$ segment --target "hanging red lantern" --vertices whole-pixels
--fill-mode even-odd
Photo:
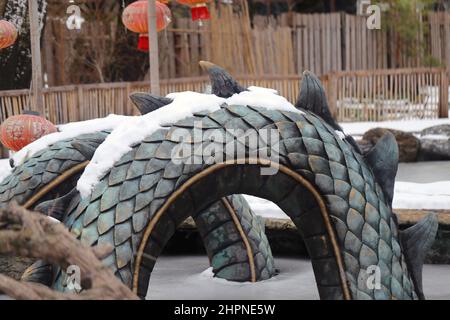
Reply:
[[[200,20],[209,20],[210,18],[210,14],[208,9],[206,5],[210,0],[177,0],[178,3],[192,7],[191,8],[191,16],[193,21]]]
[[[140,34],[139,36],[138,49],[142,51],[149,51],[148,34],[148,0],[140,0],[132,3],[124,9],[122,16],[122,22],[129,30]],[[168,6],[156,0],[156,23],[158,32],[166,28],[171,21],[171,12]]]
[[[5,20],[0,20],[0,49],[3,49],[8,47],[14,44],[17,38],[18,34],[16,27],[11,23]]]
[[[11,116],[2,123],[0,127],[0,140],[4,146],[13,151],[18,151],[32,142],[46,135],[57,131],[56,126],[44,118],[36,115],[28,114],[23,114],[21,115]]]

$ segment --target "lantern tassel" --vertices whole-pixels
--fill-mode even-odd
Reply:
[[[144,52],[148,52],[149,50],[149,40],[148,35],[144,34],[140,34],[139,37],[138,46],[138,50]]]
[[[193,21],[200,20],[209,20],[210,18],[210,14],[208,9],[205,4],[200,6],[196,6],[191,8],[191,12],[192,18]]]

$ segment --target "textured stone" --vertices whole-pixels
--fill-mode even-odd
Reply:
[[[382,128],[375,128],[368,131],[363,135],[363,139],[370,142],[374,146],[379,139],[387,132],[391,132],[394,136],[397,142],[399,150],[399,162],[412,162],[416,161],[418,154],[420,146],[420,140],[413,135],[413,134],[397,130]]]

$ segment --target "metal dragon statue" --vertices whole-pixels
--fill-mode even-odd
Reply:
[[[220,110],[200,112],[159,129],[134,146],[101,177],[88,198],[82,198],[74,187],[84,168],[109,132],[103,132],[57,143],[35,155],[19,166],[0,184],[0,204],[15,201],[45,214],[49,212],[64,223],[80,240],[90,245],[110,244],[115,248],[103,262],[113,269],[118,277],[140,296],[145,297],[155,261],[179,224],[189,216],[193,217],[202,235],[216,275],[238,281],[267,279],[274,274],[273,261],[263,230],[240,194],[248,194],[271,200],[288,214],[299,230],[309,251],[321,299],[423,299],[421,272],[425,253],[433,242],[437,228],[437,217],[431,214],[411,228],[400,232],[391,207],[398,160],[398,149],[393,135],[385,135],[368,154],[362,154],[353,139],[345,135],[330,113],[322,84],[312,73],[304,72],[300,96],[295,106],[299,112],[263,108],[257,105],[222,105]],[[227,146],[204,135],[201,141],[177,141],[173,132],[180,127],[191,132],[200,124],[203,131],[217,130],[228,136],[230,129],[252,129],[257,136],[261,129],[271,128],[279,132],[278,153],[265,158],[254,145],[245,145],[245,155],[231,161],[223,161]],[[195,165],[171,162],[171,151],[182,143],[215,145],[214,160]],[[226,71],[210,63],[202,62],[212,81],[212,94],[227,98],[245,91]],[[38,261],[23,278],[44,282],[58,290],[66,290],[64,272]],[[131,97],[143,115],[171,103],[171,99],[136,93]],[[380,287],[368,286],[369,269],[375,266],[380,270]],[[260,175],[261,168],[275,168],[274,175]]]

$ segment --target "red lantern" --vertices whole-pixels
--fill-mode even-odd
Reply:
[[[11,23],[5,20],[0,20],[0,49],[3,49],[8,47],[14,44],[17,38],[18,34],[16,27]]]
[[[140,0],[132,3],[124,9],[122,16],[122,22],[130,31],[135,32],[140,34],[139,39],[138,45],[138,49],[142,51],[148,51],[149,47],[148,38],[148,0]],[[160,2],[156,1],[156,18],[157,30],[158,32],[164,29],[171,21],[171,12],[169,8],[164,4]]]
[[[18,151],[32,142],[46,135],[58,131],[54,124],[42,117],[28,114],[20,115],[12,116],[5,120],[0,127],[0,140],[4,146],[13,151]]]
[[[191,7],[191,13],[192,19],[193,21],[200,20],[209,20],[210,18],[210,14],[208,9],[206,5],[206,3],[210,1],[211,0],[176,0],[181,4],[187,5]]]

